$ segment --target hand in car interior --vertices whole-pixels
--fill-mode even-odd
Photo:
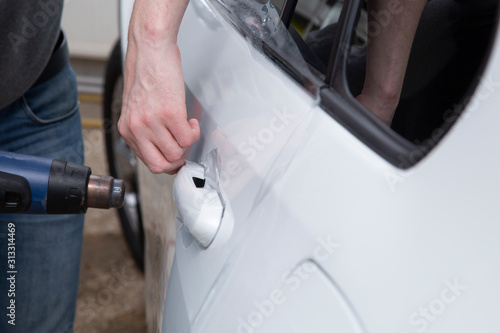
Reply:
[[[390,126],[400,97],[411,48],[418,24],[427,0],[368,0],[369,22],[366,73],[365,81],[363,89],[357,100],[372,112],[386,124]]]

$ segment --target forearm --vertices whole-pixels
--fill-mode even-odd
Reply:
[[[149,44],[154,47],[161,43],[176,43],[177,39],[177,35],[181,21],[189,0],[135,0],[134,7],[130,23],[129,34],[129,40],[137,42],[143,42]]]
[[[125,84],[124,91],[128,96],[130,85],[138,82],[136,77],[137,73],[141,73],[143,80],[139,81],[148,89],[157,89],[162,87],[151,87],[165,77],[162,76],[173,73],[167,73],[160,70],[166,61],[175,62],[171,65],[181,68],[179,52],[177,46],[177,36],[180,25],[189,0],[136,0],[134,6],[130,22],[128,36],[128,44],[125,62]],[[183,81],[183,77],[175,78],[169,78]],[[149,74],[150,79],[144,80],[147,74]],[[170,68],[164,67],[163,71]]]
[[[389,124],[399,100],[409,57],[414,37],[419,21],[427,0],[369,0],[369,20],[370,24],[369,35],[369,41],[367,51],[367,69],[363,94],[377,97],[378,107],[372,106],[372,111],[384,121]]]
[[[125,140],[141,160],[155,173],[173,173],[184,164],[183,154],[187,148],[199,139],[200,131],[198,123],[195,119],[187,120],[184,85],[180,54],[177,44],[177,36],[182,18],[189,0],[136,0],[130,23],[128,43],[124,69],[124,94],[122,111],[118,127]]]

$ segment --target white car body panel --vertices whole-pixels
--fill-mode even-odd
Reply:
[[[185,227],[179,226],[172,275],[168,264],[156,262],[165,259],[165,239],[173,239],[171,234],[161,235],[160,249],[150,246],[151,238],[147,239],[147,254],[154,264],[146,267],[148,283],[165,285],[170,276],[164,309],[156,307],[157,315],[148,318],[150,326],[161,325],[163,332],[371,332],[496,332],[500,330],[500,290],[497,286],[500,270],[497,257],[500,252],[500,211],[498,203],[500,159],[498,152],[500,115],[496,110],[500,102],[500,50],[497,42],[481,82],[465,111],[445,138],[418,164],[406,170],[396,168],[366,146],[319,107],[317,98],[307,93],[233,28],[208,1],[192,0],[182,23],[179,39],[186,85],[197,100],[187,105],[190,116],[201,120],[202,138],[189,152],[188,160],[201,163],[210,151],[217,148],[221,163],[221,188],[234,215],[234,226],[230,237],[204,248],[197,243]],[[143,171],[140,178],[151,186],[160,186],[165,199],[172,204],[173,182],[169,176],[153,176]],[[177,211],[163,211],[162,224],[175,225]],[[162,304],[163,293],[156,302]]]

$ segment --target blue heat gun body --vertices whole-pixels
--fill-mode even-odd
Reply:
[[[123,203],[125,190],[123,181],[107,176],[92,175],[90,167],[78,165],[63,161],[0,151],[0,213],[51,214],[82,214],[86,212],[88,207],[103,208],[121,207]]]

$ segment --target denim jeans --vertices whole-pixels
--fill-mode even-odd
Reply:
[[[34,215],[0,214],[0,332],[39,333],[61,333],[72,332],[77,295],[83,226],[83,215]],[[26,94],[10,105],[0,110],[0,149],[26,154],[58,159],[83,165],[83,143],[75,75],[69,64],[61,72],[47,81],[29,90]],[[8,223],[15,223],[15,264],[17,272],[15,282],[15,297],[8,297],[8,291],[12,287],[7,279],[7,257]],[[11,320],[7,315],[6,310],[12,299],[15,299],[15,327],[7,322]]]

